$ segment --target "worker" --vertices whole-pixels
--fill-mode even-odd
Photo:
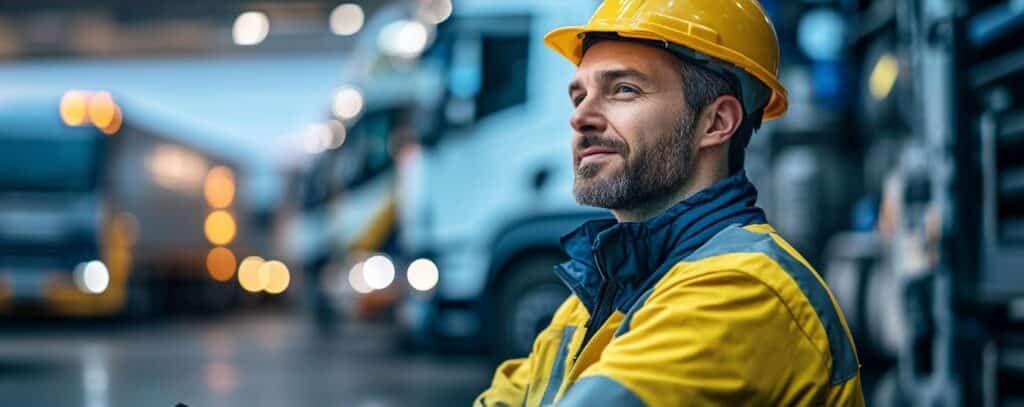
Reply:
[[[562,238],[562,245],[571,260],[554,268],[572,294],[556,311],[550,324],[536,338],[529,356],[500,364],[489,388],[477,397],[475,406],[635,406],[740,405],[771,406],[864,405],[858,359],[847,324],[828,287],[811,265],[767,223],[765,213],[756,204],[757,192],[744,172],[744,149],[762,121],[776,118],[787,110],[786,90],[779,80],[779,48],[774,28],[757,0],[605,0],[586,25],[560,28],[547,34],[544,43],[578,67],[567,89],[574,110],[571,116],[575,199],[581,204],[609,209],[615,218],[590,221]]]

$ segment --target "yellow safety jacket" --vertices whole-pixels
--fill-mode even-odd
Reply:
[[[573,293],[557,310],[550,325],[537,336],[529,357],[507,361],[498,367],[490,387],[477,398],[475,406],[640,406],[739,405],[772,406],[864,405],[854,344],[842,314],[823,280],[797,251],[765,223],[763,211],[755,206],[757,192],[742,172],[720,182],[647,221],[639,223],[616,223],[614,219],[589,222],[561,240],[572,260],[555,268]]]

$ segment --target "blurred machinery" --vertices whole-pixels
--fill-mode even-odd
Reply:
[[[108,92],[70,91],[63,94],[36,94],[0,101],[0,155],[0,293],[0,310],[7,314],[24,315],[29,314],[95,316],[118,314],[150,315],[168,308],[220,309],[236,301],[237,286],[227,283],[234,276],[237,251],[251,250],[246,205],[236,198],[235,167],[215,154],[197,148],[178,136],[184,132],[201,133],[200,129],[183,129],[159,118],[143,105],[116,99]]]
[[[1001,405],[1020,401],[1020,390],[1013,385],[1024,377],[1021,300],[1024,296],[1024,190],[1022,180],[1024,149],[1021,80],[1024,76],[1024,56],[1019,39],[1024,32],[1024,5],[1017,1],[933,1],[860,1],[848,3],[853,28],[849,41],[851,57],[864,63],[855,74],[860,78],[854,113],[862,146],[863,191],[853,209],[853,230],[835,235],[828,244],[826,275],[851,323],[865,369],[881,379],[867,385],[874,405]]]

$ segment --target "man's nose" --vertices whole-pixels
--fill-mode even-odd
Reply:
[[[579,134],[583,134],[593,132],[601,132],[605,130],[607,123],[596,97],[585,97],[581,103],[577,105],[570,119],[570,126]]]

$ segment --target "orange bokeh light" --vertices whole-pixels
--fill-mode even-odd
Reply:
[[[224,247],[215,247],[209,251],[206,260],[207,269],[212,278],[218,281],[225,282],[231,280],[234,275],[236,266],[236,257],[232,251]]]
[[[116,115],[117,106],[113,99],[112,95],[108,92],[104,91],[100,91],[92,95],[88,101],[88,118],[93,125],[100,129],[106,128],[112,124]]]
[[[222,209],[226,208],[232,204],[235,194],[235,180],[233,172],[229,168],[222,166],[218,166],[211,169],[207,174],[204,185],[204,195],[210,207],[217,209]]]
[[[86,123],[88,106],[88,94],[82,91],[72,90],[67,92],[61,97],[60,108],[60,114],[64,123],[69,126],[78,126]]]
[[[123,123],[123,114],[119,106],[115,105],[114,115],[112,119],[108,125],[99,129],[106,135],[113,135],[119,131]]]
[[[232,215],[225,211],[220,210],[212,212],[208,215],[205,221],[204,228],[205,234],[209,242],[215,245],[225,245],[229,243],[234,239],[236,232],[236,224]]]

